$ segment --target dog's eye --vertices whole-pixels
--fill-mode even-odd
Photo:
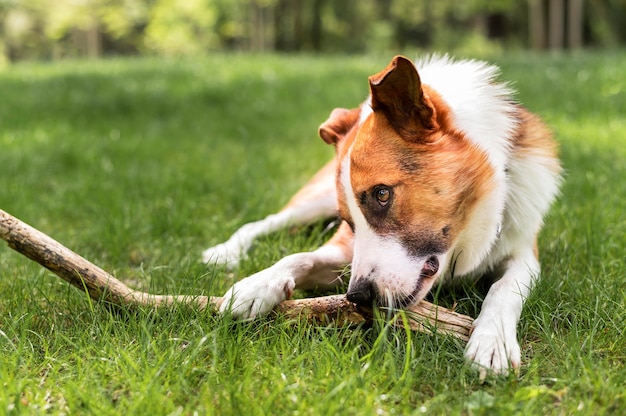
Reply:
[[[388,204],[391,198],[391,190],[389,187],[385,186],[377,186],[374,190],[374,196],[380,205],[384,207]]]

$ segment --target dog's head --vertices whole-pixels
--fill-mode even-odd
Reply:
[[[467,233],[468,228],[481,228],[481,223],[471,219],[477,207],[491,189],[493,171],[485,155],[454,127],[453,118],[447,106],[434,90],[422,84],[415,66],[407,58],[397,57],[383,71],[369,78],[371,96],[360,108],[352,110],[336,109],[320,128],[319,133],[323,140],[336,146],[338,160],[337,177],[338,203],[341,216],[354,230],[354,253],[348,298],[357,304],[370,305],[373,301],[382,306],[405,307],[422,299],[437,279],[463,255],[463,246],[478,233]],[[489,219],[486,227],[494,227]]]

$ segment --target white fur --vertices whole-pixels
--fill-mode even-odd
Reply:
[[[504,258],[509,258],[507,269],[502,278],[493,284],[484,301],[480,314],[473,324],[473,331],[466,349],[466,357],[480,368],[482,378],[489,369],[499,373],[507,373],[510,367],[519,367],[521,359],[520,349],[516,337],[516,327],[520,317],[524,300],[528,295],[540,273],[540,266],[532,251],[535,237],[542,224],[543,216],[556,196],[561,179],[554,171],[554,160],[535,155],[525,155],[521,156],[513,154],[509,162],[509,187],[503,219],[502,234],[481,266],[475,272],[482,273]]]
[[[480,202],[465,229],[458,238],[455,261],[455,274],[464,275],[476,270],[487,257],[502,226],[502,216],[504,212],[508,187],[506,175],[506,169],[510,153],[510,136],[518,125],[514,115],[515,108],[512,99],[512,91],[504,84],[494,81],[500,69],[484,62],[469,60],[454,61],[447,56],[434,56],[415,62],[422,83],[435,90],[450,108],[454,125],[466,134],[466,137],[484,153],[494,170],[492,181],[493,191],[489,196]]]
[[[362,126],[363,123],[369,116],[373,111],[371,105],[371,94],[367,99],[360,107],[360,115],[358,124]]]
[[[487,369],[506,374],[510,368],[516,368],[520,366],[521,358],[520,348],[516,336],[516,329],[521,313],[523,304],[540,271],[539,265],[530,248],[520,252],[508,263],[508,268],[503,276],[492,285],[483,303],[480,314],[473,324],[473,330],[464,355],[480,369],[481,377],[485,376]]]
[[[312,252],[295,253],[285,257],[270,267],[239,281],[228,290],[220,307],[220,312],[229,313],[237,319],[248,320],[267,313],[273,309],[277,304],[291,297],[294,288],[309,289],[333,287],[341,283],[341,278],[338,272],[342,266],[350,261],[345,252],[339,247],[331,245],[325,245]]]

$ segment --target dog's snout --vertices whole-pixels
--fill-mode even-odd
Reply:
[[[346,296],[349,301],[355,303],[360,306],[371,306],[374,301],[376,296],[374,284],[371,280],[362,278],[362,279],[357,280],[355,284],[350,287]]]

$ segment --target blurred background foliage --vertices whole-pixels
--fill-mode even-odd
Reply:
[[[478,52],[522,48],[559,50],[589,47],[615,47],[626,43],[626,0],[307,0],[0,0],[0,63],[22,60],[143,54],[181,56],[228,50],[257,52],[261,51],[359,53],[408,48]]]

